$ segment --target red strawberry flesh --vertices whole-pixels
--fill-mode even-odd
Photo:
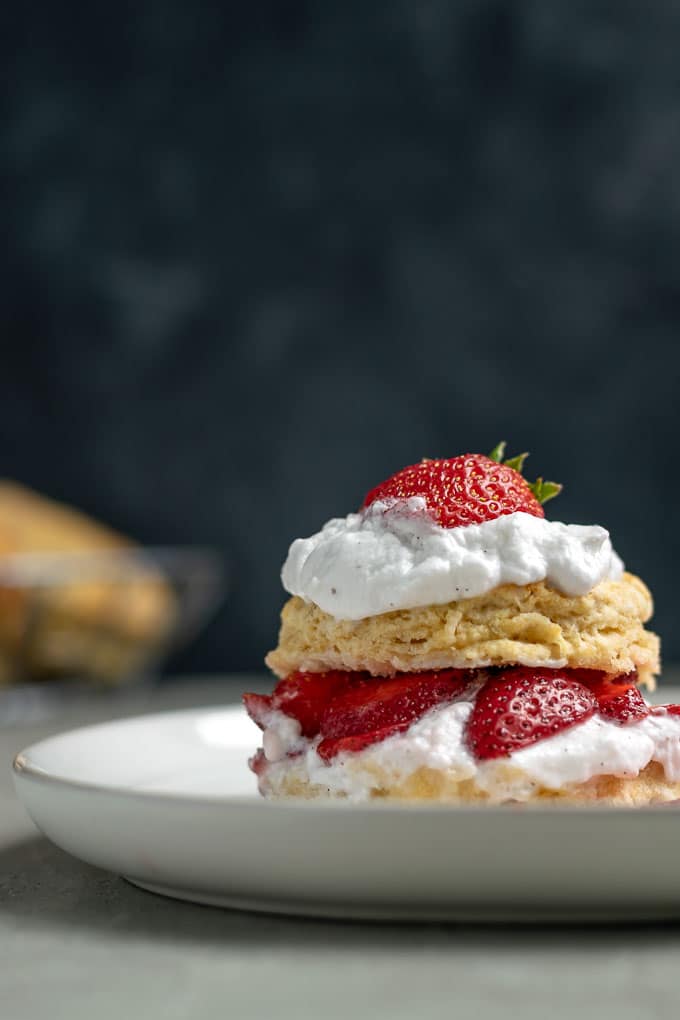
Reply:
[[[263,730],[267,724],[265,716],[272,711],[277,710],[296,719],[300,724],[302,735],[311,738],[318,734],[321,717],[329,700],[343,689],[362,683],[369,674],[345,671],[331,671],[323,673],[297,672],[282,680],[277,684],[271,696],[265,696],[247,693],[242,697],[248,714]]]
[[[569,671],[569,676],[586,686],[597,700],[599,715],[623,725],[639,721],[649,715],[650,710],[637,687],[637,672],[615,675],[599,671],[578,669]]]
[[[247,693],[243,695],[243,701],[247,712],[251,719],[264,731],[267,725],[268,716],[272,709],[272,700],[271,696],[252,693]]]
[[[516,469],[479,454],[466,454],[455,458],[426,460],[402,469],[370,491],[364,500],[363,508],[377,501],[405,500],[415,496],[424,497],[429,514],[439,525],[448,528],[480,523],[519,511],[539,517],[544,517],[543,507],[524,478]]]
[[[656,706],[650,710],[652,715],[665,715],[667,714],[680,716],[680,704],[668,704],[670,705]]]
[[[650,711],[637,687],[630,687],[618,695],[598,704],[598,709],[600,714],[605,717],[623,725],[639,721],[647,717]]]
[[[259,777],[261,777],[265,770],[267,765],[267,760],[263,749],[259,748],[256,752],[248,761],[248,766],[253,773]]]
[[[317,752],[322,759],[328,763],[340,753],[349,753],[361,751],[367,747],[381,742],[400,731],[391,726],[381,729],[366,733],[342,737],[322,739],[317,748]]]
[[[321,719],[320,731],[324,740],[318,752],[325,758],[331,745],[325,741],[361,737],[364,746],[381,741],[388,736],[405,730],[415,721],[436,705],[449,703],[457,698],[471,682],[471,672],[464,670],[448,670],[429,673],[404,674],[388,679],[367,681],[340,694],[329,703]],[[339,749],[350,749],[347,744]]]
[[[487,682],[478,695],[467,725],[467,739],[469,747],[477,759],[484,760],[504,757],[569,728],[591,717],[597,709],[597,702],[594,696],[584,685],[568,678],[567,672],[561,673],[551,670],[539,670],[526,667],[517,667],[505,671]]]
[[[243,699],[249,714],[262,729],[268,727],[271,711],[279,711],[298,720],[303,735],[311,740],[321,738],[316,751],[327,762],[342,752],[356,752],[405,730],[435,706],[451,703],[463,694],[472,682],[488,678],[478,693],[466,729],[467,744],[479,760],[503,757],[582,722],[597,712],[604,718],[624,725],[643,719],[651,712],[680,714],[680,706],[672,705],[650,710],[636,687],[637,674],[615,675],[596,670],[511,667],[492,671],[458,669],[398,674],[388,678],[372,677],[367,673],[334,670],[326,673],[295,672],[277,684],[272,695],[246,694]],[[256,761],[258,768],[264,767],[264,760]]]

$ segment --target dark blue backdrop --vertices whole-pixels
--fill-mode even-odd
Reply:
[[[158,0],[106,6],[66,2],[13,5],[1,15],[0,52],[6,79],[1,130],[5,215],[0,380],[0,470],[85,507],[148,542],[215,543],[233,563],[233,589],[223,615],[180,666],[217,669],[256,666],[272,644],[281,597],[277,573],[291,538],[355,507],[366,489],[392,470],[419,457],[488,449],[500,438],[533,451],[529,469],[564,481],[565,491],[549,512],[569,521],[605,523],[625,560],[654,587],[667,656],[680,656],[674,581],[678,552],[676,448],[680,321],[680,5],[652,0],[640,6],[554,0],[528,4],[482,0],[276,2],[220,5]]]

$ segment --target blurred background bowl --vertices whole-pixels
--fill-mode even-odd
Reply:
[[[103,687],[118,686],[157,671],[171,655],[193,640],[219,607],[226,591],[226,574],[222,557],[207,548],[133,548],[69,553],[58,552],[24,553],[0,557],[0,687],[57,681]]]

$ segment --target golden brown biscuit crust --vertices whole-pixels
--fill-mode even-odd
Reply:
[[[659,639],[643,627],[654,609],[650,592],[639,578],[626,572],[620,581],[603,581],[584,596],[568,597],[540,581],[526,586],[503,585],[481,596],[450,603],[396,611],[356,621],[337,620],[314,605],[294,596],[284,605],[278,647],[267,656],[267,664],[280,678],[296,670],[319,672],[331,669],[364,670],[378,676],[426,669],[465,668],[519,664],[553,667],[592,668],[618,674],[638,670],[640,682],[654,687],[654,675],[659,672]]]

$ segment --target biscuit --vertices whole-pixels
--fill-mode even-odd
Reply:
[[[482,595],[460,601],[392,612],[355,621],[337,620],[314,605],[294,596],[284,605],[278,647],[267,656],[266,663],[279,678],[298,670],[318,672],[334,669],[365,671],[377,676],[432,669],[463,668],[517,664],[550,667],[590,668],[617,674],[638,670],[640,681],[652,689],[659,669],[659,638],[643,626],[654,610],[649,590],[639,578],[626,572],[620,581],[604,580],[584,596],[573,597],[562,594],[541,581],[526,586],[504,585]]]
[[[530,796],[521,799],[523,804],[593,805],[599,803],[615,806],[636,807],[680,800],[680,783],[667,782],[662,765],[651,761],[636,777],[598,776],[579,784],[568,784],[557,790],[537,785]],[[422,767],[401,780],[374,766],[372,770],[373,781],[366,794],[372,800],[391,800],[446,803],[463,805],[478,804],[491,805],[509,802],[505,797],[494,798],[473,779],[460,780],[453,772]],[[268,769],[261,781],[261,792],[271,798],[345,799],[345,794],[322,785],[310,783],[299,765],[294,761]],[[352,766],[349,762],[345,767],[351,772]]]

